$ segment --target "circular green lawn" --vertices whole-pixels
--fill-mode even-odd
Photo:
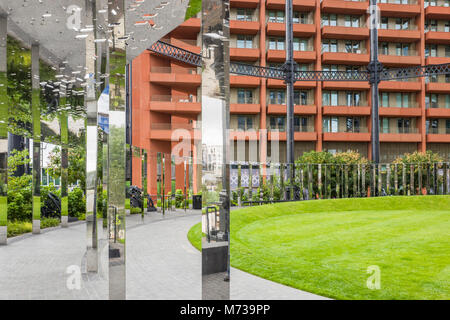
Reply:
[[[284,203],[234,210],[231,214],[231,262],[234,267],[267,279],[317,294],[338,299],[450,299],[450,196],[418,196],[414,197],[391,197],[356,199],[322,200]],[[188,237],[195,247],[200,248],[201,227],[198,223],[189,232]],[[369,289],[367,283],[375,284],[378,268],[380,288]]]

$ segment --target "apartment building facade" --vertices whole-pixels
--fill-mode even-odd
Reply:
[[[151,150],[169,153],[171,149],[179,140],[173,132],[182,129],[192,135],[191,154],[197,154],[199,137],[195,129],[201,113],[200,90],[201,82],[200,69],[145,51],[133,64],[133,145]],[[371,159],[371,97],[369,84],[364,82],[312,81],[298,81],[295,85],[295,135],[295,157],[311,150],[327,150],[331,152],[354,150]],[[431,78],[421,78],[402,81],[382,81],[379,86],[380,96],[380,160],[388,163],[405,152],[432,150],[439,153],[446,159],[450,159],[450,76],[438,76]],[[319,0],[294,0],[294,57],[300,70],[335,70],[351,72],[365,69],[370,59],[369,29],[367,25],[369,1]],[[380,0],[379,60],[388,68],[444,63],[450,63],[450,0]],[[279,140],[279,161],[285,161],[286,135],[286,95],[284,81],[244,76],[230,75],[230,122],[232,145],[235,149],[239,141],[245,144],[246,154],[234,152],[234,160],[248,160],[250,144],[257,144],[257,161],[265,162],[272,160],[271,139]],[[285,0],[230,0],[230,60],[264,66],[281,66],[285,60]],[[194,52],[200,53],[200,19],[196,17],[187,21],[165,37],[164,41]],[[149,162],[149,174],[156,165]],[[180,166],[176,174],[183,172]]]

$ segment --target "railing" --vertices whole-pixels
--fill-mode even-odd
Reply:
[[[378,3],[393,4],[399,4],[410,5],[414,5],[418,4],[418,1],[416,0],[378,0]]]
[[[413,31],[418,30],[418,26],[414,24],[410,23],[409,23],[407,28],[404,28],[402,24],[399,28],[397,24],[388,23],[386,27],[385,28],[383,24],[380,24],[380,26],[379,30],[386,30],[405,31],[409,31],[407,30]]]
[[[367,54],[367,50],[366,48],[362,48],[353,50],[347,50],[345,49],[345,45],[339,45],[337,50],[335,51],[325,50],[322,46],[321,53],[325,53],[329,52],[334,53],[348,53],[363,54]]]
[[[396,164],[389,163],[375,164],[368,163],[364,164],[297,164],[293,167],[294,171],[293,179],[289,179],[288,172],[288,165],[281,163],[264,164],[256,163],[232,163],[230,170],[232,201],[233,205],[269,203],[281,201],[344,198],[404,195],[419,195],[450,194],[450,164],[446,162],[435,163],[407,164],[400,163]],[[261,164],[266,169],[261,171]]]
[[[313,126],[298,126],[294,125],[294,132],[315,132],[315,127]],[[285,132],[286,130],[286,126],[274,126],[268,125],[267,130],[270,132]]]
[[[335,27],[339,27],[358,28],[366,28],[367,26],[364,20],[362,19],[358,20],[358,25],[355,26],[351,24],[353,23],[351,21],[349,26],[346,21],[343,21],[338,19],[335,21],[333,21],[333,24],[330,24],[323,20],[321,20],[321,27],[327,27],[325,26]]]
[[[437,76],[427,77],[425,78],[425,82],[428,83],[450,83],[450,77],[448,77],[445,75],[435,75]]]
[[[446,0],[437,0],[427,1],[425,0],[424,2],[424,6],[425,8],[429,6],[433,6],[448,7],[450,6],[450,1]]]
[[[380,55],[393,56],[418,56],[418,51],[415,49],[410,48],[407,50],[401,49],[400,48],[398,52],[396,48],[391,48],[386,52],[382,50],[381,45],[379,47],[379,53]]]
[[[294,41],[294,53],[297,52],[315,51],[315,50],[314,46],[308,43],[308,44],[295,43]],[[274,45],[271,45],[269,40],[266,40],[266,49],[269,50],[275,50],[284,51],[285,49],[285,45],[278,42],[278,45],[272,46]]]
[[[299,102],[301,101],[294,101],[294,105],[301,106],[314,105],[314,98],[310,97],[312,98],[307,97],[306,101]],[[279,105],[286,106],[286,101],[284,101],[281,103],[278,102],[270,99],[269,97],[266,101],[267,101],[267,104],[274,105]]]
[[[348,129],[344,130],[330,131],[328,129],[324,128],[323,133],[368,133],[369,131],[370,130],[366,127],[358,127],[356,128]]]
[[[369,105],[367,101],[368,100],[361,100],[358,104],[350,105],[345,104],[337,105],[323,104],[323,107],[367,107]]]
[[[268,13],[267,15],[266,13],[266,23],[285,23],[285,18],[283,17],[269,17]],[[295,24],[314,24],[314,20],[312,17],[308,17],[305,19],[304,19],[299,18],[297,23],[295,19],[293,22]]]
[[[419,132],[418,128],[412,127],[404,127],[400,128],[396,127],[394,128],[380,128],[380,133],[395,134],[415,134],[419,133]]]
[[[196,68],[186,68],[182,67],[178,68],[166,67],[157,67],[153,66],[152,68],[151,66],[151,72],[154,73],[159,73],[172,74],[170,73],[179,74],[190,74],[194,75],[198,74]]]
[[[188,96],[159,95],[152,95],[151,97],[151,101],[158,102],[168,102],[187,103],[193,103],[200,102],[197,98],[197,97],[192,95]]]
[[[433,128],[432,127],[428,127],[427,132],[427,134],[450,134],[450,128],[443,127]]]
[[[419,108],[419,106],[417,102],[415,101],[410,101],[412,102],[407,102],[409,103],[405,105],[401,104],[391,104],[385,105],[381,104],[381,107],[384,108]]]
[[[438,25],[433,26],[429,25],[425,25],[425,32],[433,31],[436,32],[450,32],[450,26],[446,25],[436,24]]]

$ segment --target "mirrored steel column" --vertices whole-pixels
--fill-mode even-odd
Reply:
[[[59,102],[60,106],[60,116],[61,158],[61,227],[68,227],[68,142],[68,112],[66,107],[67,99],[67,90],[66,86],[62,84],[60,87],[60,98]]]
[[[8,131],[9,105],[7,93],[8,82],[7,79],[7,18],[6,14],[0,14],[0,245],[7,244],[7,195],[8,169],[7,165],[8,151]]]
[[[31,44],[31,62],[32,94],[31,106],[33,137],[33,161],[32,184],[32,231],[35,235],[40,233],[40,194],[41,172],[41,152],[40,148],[41,140],[41,129],[40,118],[41,114],[40,105],[40,89],[39,66],[39,43],[36,41]]]
[[[202,144],[204,157],[202,173],[202,187],[203,207],[218,219],[212,219],[218,223],[205,233],[211,234],[210,241],[203,237],[202,242],[202,299],[230,299],[229,274],[229,230],[230,196],[229,139],[229,22],[229,0],[203,0],[202,5],[202,46],[203,58],[202,81]],[[218,212],[215,211],[218,205]]]
[[[126,114],[125,116],[126,94],[125,90],[126,84],[126,43],[124,6],[124,0],[108,1],[108,23],[110,28],[109,43],[110,68],[111,72],[109,80],[110,88],[110,100],[109,123],[110,127],[109,144],[109,170],[108,201],[109,213],[108,217],[109,227],[109,293],[110,299],[126,299],[126,291],[125,252],[125,184],[126,174],[125,170],[126,164]]]

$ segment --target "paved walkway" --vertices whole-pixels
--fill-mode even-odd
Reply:
[[[83,222],[64,229],[59,228],[33,236],[27,236],[11,240],[7,246],[0,247],[0,299],[108,299],[107,245],[106,236],[100,226],[99,233],[99,245],[100,265],[98,274],[86,274],[83,269],[85,258],[86,226]],[[185,212],[180,210],[176,212],[167,212],[164,218],[160,213],[152,213],[146,216],[143,223],[139,215],[127,216],[126,278],[127,282],[127,299],[201,299],[201,253],[192,247],[187,238],[187,232],[193,225],[201,221],[199,212],[191,211]],[[324,299],[321,297],[269,281],[232,268],[231,272],[230,291],[231,299]],[[66,271],[72,272],[78,268],[82,272],[81,288],[68,289],[67,281],[73,278]]]

